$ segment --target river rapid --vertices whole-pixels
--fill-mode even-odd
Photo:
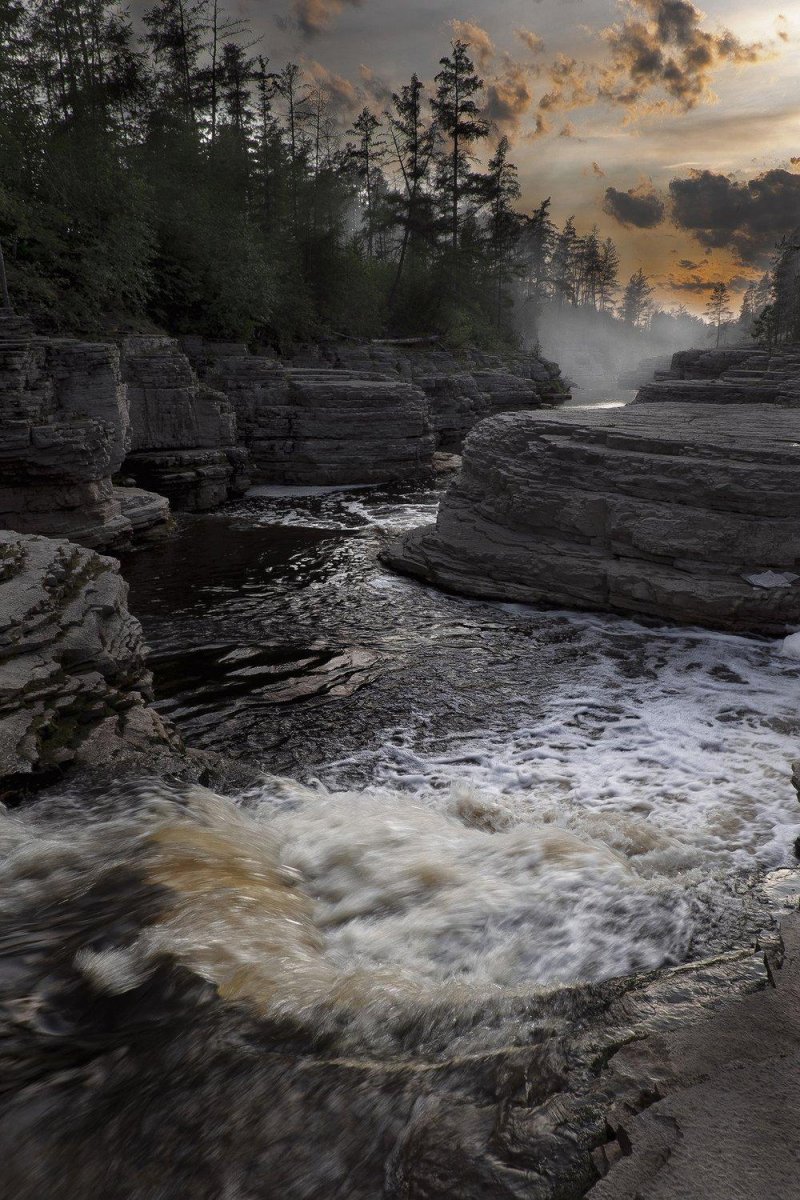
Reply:
[[[478,995],[596,981],[684,962],[748,944],[773,916],[760,881],[766,873],[791,865],[800,819],[789,766],[800,745],[800,663],[781,654],[781,642],[637,623],[611,616],[548,611],[444,595],[386,571],[377,559],[385,537],[436,517],[436,490],[258,488],[219,514],[180,518],[177,537],[125,558],[131,609],[142,621],[152,653],[158,708],[176,722],[190,744],[254,762],[265,772],[263,783],[239,799],[246,842],[263,840],[270,869],[289,874],[309,902],[301,918],[283,903],[249,906],[245,930],[223,922],[217,938],[264,983],[278,928],[300,935],[303,962],[313,929],[315,1002],[335,992],[334,980],[432,998],[458,988]],[[231,904],[213,890],[195,911],[189,962],[219,984],[200,947],[217,925],[213,904]],[[227,829],[230,813],[210,799],[204,822]]]

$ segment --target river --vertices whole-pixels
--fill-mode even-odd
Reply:
[[[310,895],[327,962],[339,971],[393,972],[418,986],[433,989],[458,979],[480,989],[590,981],[685,961],[747,943],[771,917],[758,882],[763,873],[792,863],[800,817],[789,768],[800,747],[800,663],[781,655],[781,642],[643,624],[611,616],[539,610],[448,596],[386,571],[376,556],[385,537],[436,516],[437,491],[394,487],[343,490],[259,488],[219,513],[179,518],[177,537],[125,557],[131,604],[151,645],[158,706],[196,746],[255,762],[267,775],[244,805],[278,842],[282,864],[296,872]]]

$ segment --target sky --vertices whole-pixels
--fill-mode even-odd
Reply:
[[[508,134],[520,175],[523,208],[530,209],[549,195],[557,221],[574,214],[580,231],[596,226],[619,245],[624,276],[644,266],[665,306],[680,304],[701,312],[713,281],[725,280],[738,298],[749,280],[761,276],[777,238],[800,225],[800,1],[707,0],[702,10],[686,0],[347,0],[238,0],[239,10],[249,18],[274,68],[291,58],[328,88],[345,121],[366,104],[380,113],[391,94],[415,72],[431,82],[454,36],[466,40],[486,85],[485,103],[495,139]]]

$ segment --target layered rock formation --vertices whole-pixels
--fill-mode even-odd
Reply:
[[[462,474],[445,494],[436,525],[415,530],[388,548],[385,561],[396,568],[465,594],[542,604],[617,611],[738,630],[782,631],[800,623],[800,413],[763,405],[672,405],[634,405],[625,409],[499,416],[480,425],[466,442]]]
[[[104,549],[122,547],[133,538],[153,536],[169,527],[169,508],[164,498],[140,491],[135,498],[127,491],[115,488],[111,478],[120,468],[130,443],[128,395],[121,377],[118,350],[111,344],[36,337],[28,320],[0,313],[0,527],[70,539],[85,546]]]
[[[640,388],[635,403],[661,402],[734,404],[753,403],[792,407],[800,405],[800,346],[787,345],[778,348],[771,353],[749,346],[704,350],[681,351],[675,354],[669,371],[656,372],[654,380]]]
[[[408,479],[431,469],[434,442],[424,392],[407,382],[375,373],[325,368],[286,368],[272,359],[248,354],[244,347],[207,347],[201,372],[208,383],[224,391],[235,409],[239,433],[251,456],[255,472],[267,482],[294,484],[330,484],[380,482]]]
[[[249,483],[247,455],[238,444],[235,413],[225,396],[201,383],[177,341],[168,337],[126,337],[122,343],[122,375],[127,387],[131,429],[130,450],[124,469],[139,485],[165,495],[175,509],[198,511],[213,508],[245,490]]]
[[[128,435],[127,400],[116,349],[110,345],[36,338],[28,321],[3,313],[0,324],[0,525],[24,532],[42,532],[71,538],[89,546],[109,547],[125,541],[131,534],[130,522],[123,516],[111,479],[125,457]]]
[[[151,691],[141,627],[126,608],[127,586],[118,572],[118,563],[68,541],[3,531],[0,535],[0,788],[13,790],[76,764],[111,764],[117,759],[141,753],[142,765],[181,751],[180,738],[146,705]]]
[[[458,450],[467,434],[480,420],[500,412],[557,407],[569,398],[569,389],[562,379],[559,366],[535,354],[493,355],[475,349],[456,352],[436,345],[379,343],[327,344],[299,356],[296,361],[301,365],[329,365],[338,369],[378,372],[413,382],[424,391],[429,401],[430,421],[440,449]]]

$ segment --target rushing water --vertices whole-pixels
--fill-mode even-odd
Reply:
[[[259,489],[223,513],[182,519],[177,538],[127,558],[132,610],[141,618],[152,650],[159,707],[179,724],[190,743],[256,762],[272,777],[245,800],[249,819],[269,837],[279,861],[308,891],[326,970],[360,972],[433,989],[459,980],[477,988],[592,980],[672,963],[741,943],[769,918],[750,882],[756,873],[790,863],[800,821],[789,765],[800,744],[800,663],[780,655],[780,642],[640,625],[627,620],[472,601],[443,594],[387,572],[376,558],[383,537],[436,516],[435,491]]]

